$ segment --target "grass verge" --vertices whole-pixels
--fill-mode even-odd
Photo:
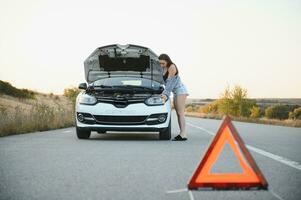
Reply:
[[[262,118],[258,118],[252,119],[254,118],[239,117],[235,117],[231,116],[231,118],[235,121],[246,122],[262,124],[276,125],[292,127],[301,127],[301,120],[296,120],[288,119],[284,120],[272,119]],[[191,117],[195,117],[211,119],[222,119],[223,115],[217,114],[213,114],[209,113],[209,114],[197,112],[186,112],[185,115]]]
[[[9,135],[26,133],[30,132],[43,131],[67,127],[74,126],[74,113],[73,104],[67,97],[55,95],[37,94],[34,99],[22,99],[5,95],[0,95],[0,136],[5,136]]]

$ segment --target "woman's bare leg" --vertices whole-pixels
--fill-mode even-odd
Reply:
[[[177,95],[174,99],[175,99],[174,101],[175,109],[177,114],[179,127],[180,129],[180,135],[187,138],[186,128],[185,115],[185,104],[187,96],[186,94],[179,94],[181,95]]]

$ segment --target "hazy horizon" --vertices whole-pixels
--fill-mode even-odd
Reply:
[[[98,47],[110,44],[137,44],[151,48],[156,54],[167,53],[178,66],[181,78],[186,85],[190,93],[190,98],[218,98],[220,94],[228,85],[232,87],[237,84],[246,89],[250,98],[301,98],[301,11],[301,2],[296,0],[287,1],[283,0],[251,1],[207,1],[203,0],[171,1],[158,0],[144,2],[136,0],[120,1],[86,1],[80,2],[47,0],[43,1],[33,0],[23,1],[1,0],[0,5],[0,80],[7,81],[19,88],[28,88],[39,92],[61,94],[65,88],[75,86],[85,81],[83,63],[84,59]]]

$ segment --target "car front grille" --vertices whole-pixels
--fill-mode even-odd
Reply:
[[[140,116],[121,116],[103,115],[93,115],[95,119],[98,124],[115,124],[124,125],[124,124],[128,125],[143,124],[146,119],[149,116],[144,115]]]
[[[92,115],[88,113],[84,113],[78,112],[77,115],[78,120],[80,115],[84,116],[82,117],[83,119],[79,122],[87,124],[95,124],[116,125],[140,125],[144,124],[151,125],[163,123],[166,121],[168,114],[166,113],[157,113],[149,115],[139,115],[131,116],[125,115],[127,116],[121,115]],[[158,120],[159,116],[163,116],[164,114],[165,119],[160,121]]]

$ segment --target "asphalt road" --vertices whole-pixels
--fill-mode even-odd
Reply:
[[[93,133],[90,140],[78,140],[75,134],[75,128],[69,128],[50,131],[4,137],[0,139],[0,199],[73,199],[123,199],[138,200],[159,199],[179,199],[184,200],[213,199],[262,199],[266,200],[275,199],[293,200],[301,199],[301,128],[294,128],[236,122],[234,124],[250,151],[269,184],[269,191],[187,191],[186,185],[222,121],[186,117],[189,140],[184,142],[164,141],[159,141],[156,133],[116,133],[101,134]],[[232,157],[232,152],[225,148],[216,165],[214,170],[225,172],[239,170],[238,162]],[[173,112],[172,131],[174,137],[179,131],[176,121],[176,117]]]

